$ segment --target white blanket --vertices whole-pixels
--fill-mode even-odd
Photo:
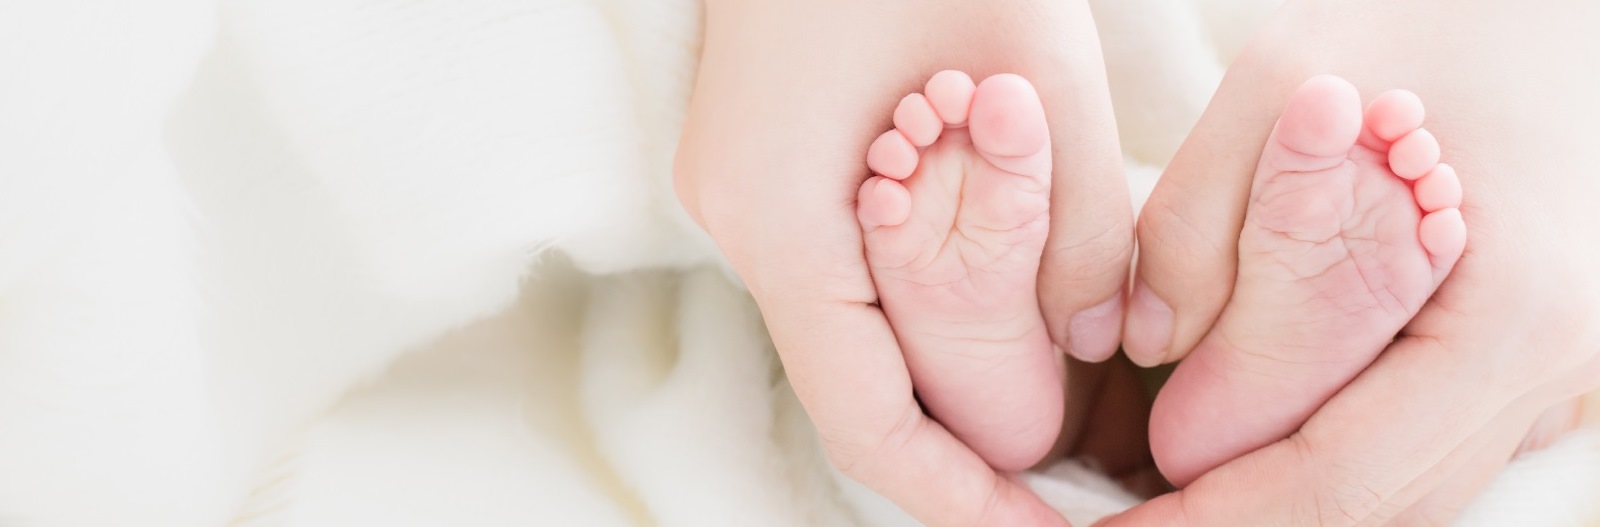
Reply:
[[[0,1],[0,526],[70,527],[644,525],[913,525],[899,510],[830,469],[775,360],[754,307],[673,200],[668,170],[699,52],[699,4],[693,0],[161,0],[131,4],[112,0]],[[1140,202],[1210,96],[1224,65],[1275,4],[1269,0],[1103,0],[1096,3],[1135,198]],[[1460,523],[1464,525],[1577,525],[1600,518],[1600,432],[1589,430],[1516,462]],[[1080,523],[1136,502],[1093,472],[1070,462],[1029,478],[1036,490]]]

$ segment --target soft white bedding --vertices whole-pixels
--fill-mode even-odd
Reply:
[[[784,380],[753,305],[721,267],[714,248],[677,208],[668,181],[672,148],[693,81],[700,8],[695,0],[207,0],[0,2],[0,200],[0,526],[191,527],[230,525],[301,527],[583,525],[913,525],[896,508],[831,471]],[[1100,0],[1096,4],[1135,200],[1142,198],[1203,107],[1225,64],[1275,4],[1269,0]],[[1464,525],[1579,525],[1600,515],[1600,431],[1591,429],[1516,462],[1460,523]],[[1122,509],[1135,501],[1085,468],[1069,462],[1029,479],[1038,491],[1079,523]]]

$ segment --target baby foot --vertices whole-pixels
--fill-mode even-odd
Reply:
[[[1423,103],[1411,92],[1393,91],[1382,94],[1362,113],[1358,91],[1343,79],[1323,75],[1305,83],[1288,103],[1260,158],[1239,243],[1238,273],[1232,297],[1209,334],[1177,369],[1157,398],[1151,420],[1151,444],[1159,469],[1179,487],[1220,464],[1292,434],[1320,406],[1374,360],[1424,304],[1463,253],[1467,231],[1459,211],[1462,189],[1452,167],[1440,163],[1440,145],[1422,126]]]
[[[1058,433],[1062,417],[1062,389],[1059,368],[1037,301],[1036,277],[1048,227],[1051,163],[1050,143],[1043,108],[1031,84],[1017,75],[995,75],[976,86],[963,72],[947,71],[932,76],[923,93],[905,96],[894,113],[895,128],[878,137],[868,150],[868,166],[878,175],[865,182],[859,190],[858,215],[864,231],[866,255],[884,311],[902,347],[917,395],[929,413],[998,470],[1016,471],[1031,466],[1047,452]]]

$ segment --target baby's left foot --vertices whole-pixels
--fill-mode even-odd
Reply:
[[[1397,90],[1380,95],[1363,114],[1357,89],[1342,79],[1324,75],[1306,82],[1289,101],[1261,155],[1239,241],[1238,273],[1232,297],[1209,334],[1176,371],[1158,396],[1151,418],[1151,449],[1163,474],[1180,487],[1220,464],[1294,433],[1315,410],[1372,362],[1427,301],[1463,252],[1467,232],[1458,209],[1462,191],[1453,169],[1440,163],[1440,146],[1423,128],[1423,104],[1414,94]]]

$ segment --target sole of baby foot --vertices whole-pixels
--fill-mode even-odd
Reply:
[[[1463,192],[1453,168],[1440,162],[1440,144],[1423,126],[1423,102],[1408,91],[1391,91],[1378,96],[1363,113],[1359,92],[1344,79],[1322,75],[1303,84],[1287,104],[1260,158],[1239,243],[1238,271],[1232,296],[1208,335],[1178,367],[1157,398],[1151,420],[1151,448],[1162,473],[1176,485],[1184,486],[1211,468],[1292,434],[1316,409],[1372,362],[1430,297],[1463,253],[1467,230],[1459,210]]]
[[[879,136],[868,149],[868,167],[876,174],[860,187],[857,213],[863,227],[867,258],[883,308],[902,347],[917,394],[928,413],[997,469],[1016,472],[1035,464],[1052,445],[1061,424],[1063,410],[1060,354],[1053,350],[1038,304],[1036,278],[1049,224],[1052,152],[1042,104],[1030,83],[1017,75],[995,75],[976,85],[963,72],[945,71],[930,78],[923,93],[905,96],[894,113],[895,128]]]

